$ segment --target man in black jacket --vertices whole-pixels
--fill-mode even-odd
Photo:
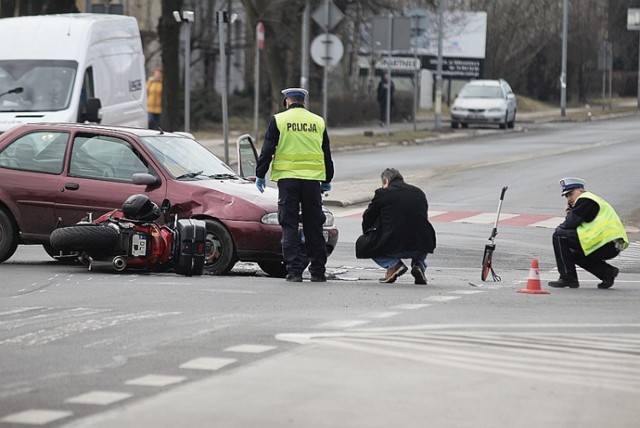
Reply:
[[[386,276],[379,280],[383,283],[392,283],[408,270],[402,259],[411,259],[411,272],[415,279],[415,284],[427,284],[425,273],[427,253],[433,253],[436,246],[436,233],[428,219],[428,203],[425,193],[418,187],[405,183],[403,177],[397,169],[387,168],[381,174],[382,187],[376,190],[373,198],[368,207],[363,214],[362,226],[363,232],[376,228],[373,233],[374,239],[362,240],[355,245],[358,258],[371,258],[378,264],[387,269]]]

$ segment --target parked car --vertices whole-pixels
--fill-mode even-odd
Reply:
[[[451,107],[451,127],[455,129],[460,125],[465,129],[470,124],[498,124],[501,129],[514,128],[517,110],[516,98],[509,84],[503,79],[496,80],[477,80],[471,81],[464,85]]]
[[[60,256],[49,246],[49,236],[55,228],[74,225],[91,214],[94,218],[106,212],[120,207],[131,194],[145,194],[160,207],[166,199],[171,205],[173,214],[181,218],[192,218],[205,220],[207,232],[205,272],[218,275],[228,273],[237,261],[254,261],[269,275],[283,277],[286,273],[281,250],[281,229],[277,221],[277,190],[268,187],[262,195],[251,180],[242,177],[195,140],[185,135],[145,129],[79,124],[25,124],[13,128],[0,136],[0,263],[10,258],[19,244],[41,244],[52,257]],[[328,254],[332,252],[339,239],[332,213],[325,209],[326,218],[324,230]],[[255,147],[251,146],[237,151],[255,155]],[[254,159],[241,161],[239,165],[256,164]],[[247,137],[241,140],[246,147]]]

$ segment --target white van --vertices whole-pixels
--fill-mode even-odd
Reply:
[[[108,125],[147,127],[145,76],[144,58],[138,25],[135,18],[121,15],[93,14],[62,14],[8,18],[0,19],[0,115],[0,134],[15,125],[30,122],[96,122]]]

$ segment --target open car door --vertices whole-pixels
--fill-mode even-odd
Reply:
[[[255,172],[258,158],[258,154],[254,142],[249,134],[244,134],[237,138],[236,149],[237,147],[237,172],[239,176],[255,181]]]

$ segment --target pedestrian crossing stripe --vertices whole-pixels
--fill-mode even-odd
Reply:
[[[469,211],[429,211],[429,220],[434,223],[443,222],[471,224],[495,224],[496,213]],[[564,221],[564,217],[538,214],[525,214],[501,213],[500,218],[499,225],[504,226],[527,226],[545,228],[554,228]],[[362,218],[363,208],[346,210],[333,215],[337,218]]]
[[[441,211],[431,210],[429,213],[429,220],[434,223],[442,222],[453,223],[493,225],[496,219],[496,212],[460,211]],[[500,213],[499,226],[532,227],[550,229],[554,229],[566,219],[564,217],[540,214],[528,214]],[[342,211],[334,212],[334,218],[361,218],[364,209],[360,207]],[[632,227],[626,226],[627,232],[632,233],[636,233],[640,231],[637,227]]]

